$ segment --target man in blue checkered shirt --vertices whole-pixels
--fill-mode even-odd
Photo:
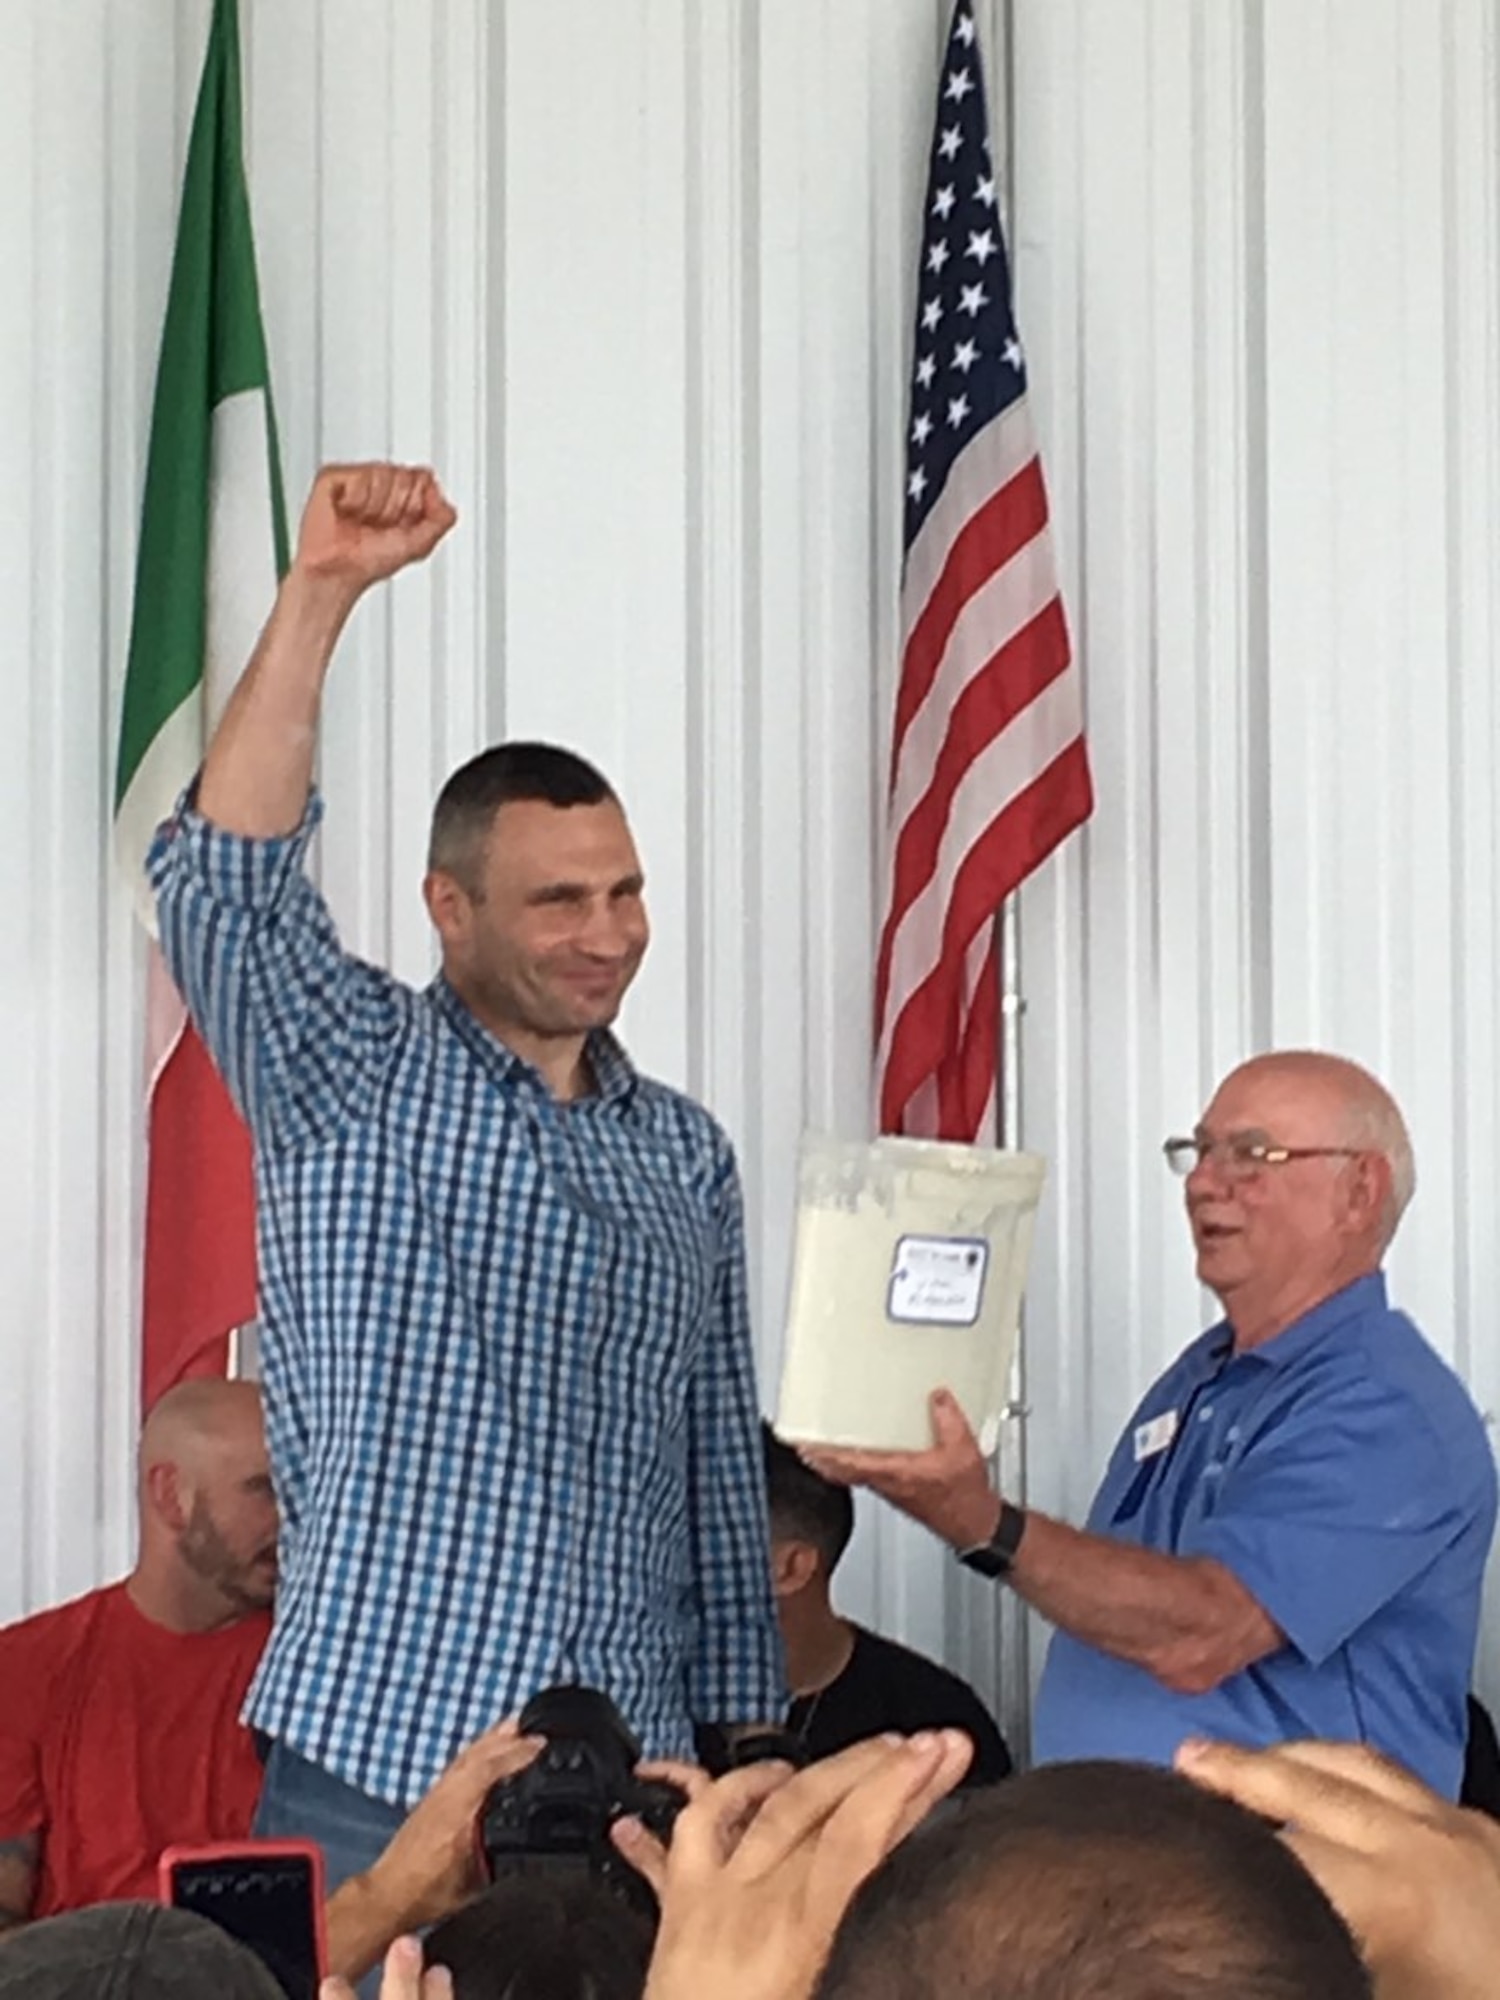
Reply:
[[[651,1753],[687,1754],[694,1722],[759,1724],[784,1712],[782,1659],[771,1595],[737,1169],[727,1139],[700,1106],[636,1073],[609,1029],[648,944],[641,869],[622,809],[600,774],[565,750],[514,744],[484,753],[449,779],[436,808],[424,895],[441,942],[442,974],[421,994],[346,954],[301,864],[321,810],[310,785],[321,689],[340,631],[364,590],[431,552],[456,519],[429,471],[366,465],[321,472],[270,620],[212,742],[197,786],[155,840],[150,863],[167,961],[254,1137],[259,1211],[264,1389],[284,1538],[275,1630],[246,1712],[271,1743],[259,1831],[321,1839],[333,1881],[363,1869],[460,1745],[547,1684],[572,1679],[610,1691]]]

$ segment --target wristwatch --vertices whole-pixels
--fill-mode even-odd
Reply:
[[[1012,1569],[1026,1529],[1027,1517],[1023,1510],[1002,1500],[999,1518],[992,1535],[988,1541],[958,1552],[958,1560],[965,1566],[988,1578],[1004,1578]]]

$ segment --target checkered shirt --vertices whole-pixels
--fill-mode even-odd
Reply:
[[[195,813],[189,796],[158,834],[149,859],[166,959],[254,1137],[258,1202],[263,1384],[284,1539],[274,1635],[247,1700],[247,1720],[345,1781],[397,1804],[416,1800],[459,1746],[548,1684],[572,1679],[609,1690],[651,1754],[688,1752],[692,1720],[776,1718],[784,1709],[782,1660],[768,1578],[768,1546],[737,1172],[729,1142],[701,1106],[637,1074],[608,1033],[589,1040],[597,1094],[566,1105],[480,1024],[441,977],[420,994],[346,953],[301,863],[322,809],[315,797],[295,835],[263,841],[230,836]]]

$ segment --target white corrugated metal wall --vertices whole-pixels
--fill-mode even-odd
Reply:
[[[1125,1404],[1200,1318],[1181,1221],[1154,1146],[1192,1118],[1217,1070],[1266,1041],[1320,1039],[1375,1061],[1409,1104],[1424,1186],[1395,1261],[1402,1292],[1487,1403],[1500,1398],[1500,1344],[1487,1321],[1496,1166],[1493,654],[1500,508],[1496,5],[1485,0],[1013,0],[1016,249],[1021,307],[1089,693],[1099,816],[1024,900],[1026,1136],[1055,1157],[1031,1311],[1031,1489],[1041,1504],[1081,1508]],[[890,679],[909,286],[943,0],[508,0],[243,0],[253,198],[290,492],[321,458],[389,450],[438,462],[466,515],[444,557],[361,613],[329,695],[323,876],[352,945],[420,978],[431,960],[416,887],[429,799],[450,764],[500,732],[553,732],[597,756],[625,791],[648,859],[658,936],[627,1026],[642,1061],[703,1095],[731,1126],[745,1163],[767,1370],[774,1364],[795,1136],[803,1121],[857,1131],[864,1115],[877,755]],[[0,909],[17,944],[1,984],[6,1394],[0,1401],[0,1617],[90,1583],[128,1557],[140,967],[104,842],[146,420],[182,149],[207,19],[206,0],[0,1],[0,659],[13,720],[0,749]],[[852,1599],[910,1635],[988,1670],[992,1597],[945,1603],[942,1564],[912,1535],[881,1529],[852,1558]],[[1003,6],[980,7],[997,68]]]

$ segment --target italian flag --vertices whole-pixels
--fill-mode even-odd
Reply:
[[[146,1079],[148,1171],[144,1258],[142,1397],[147,1410],[169,1386],[192,1375],[226,1372],[228,1333],[255,1317],[257,1291],[251,1158],[248,1134],[188,1017],[155,941],[155,918],[142,864],[152,835],[194,773],[230,688],[253,650],[286,564],[286,526],[242,150],[240,60],[236,0],[215,0],[204,70],[192,127],[154,400],[117,771],[114,842],[148,930]]]

